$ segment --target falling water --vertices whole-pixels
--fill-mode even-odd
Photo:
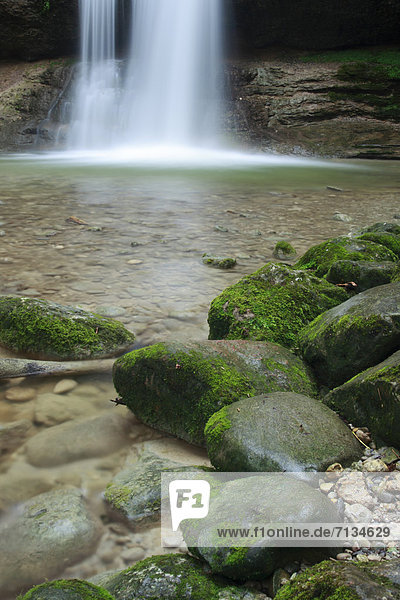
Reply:
[[[210,145],[215,142],[219,105],[218,80],[221,46],[220,0],[132,0],[131,37],[127,61],[116,60],[116,18],[117,0],[81,0],[81,32],[82,62],[76,90],[75,107],[69,138],[70,147],[77,149],[102,149],[121,146],[191,146]]]

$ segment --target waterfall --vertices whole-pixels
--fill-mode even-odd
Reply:
[[[125,60],[116,60],[116,29],[118,0],[80,0],[81,20],[81,62],[75,95],[74,109],[69,137],[69,147],[76,149],[105,149],[121,146],[191,146],[212,145],[215,141],[220,101],[218,90],[219,69],[221,61],[221,29],[220,0],[132,0],[129,55]]]

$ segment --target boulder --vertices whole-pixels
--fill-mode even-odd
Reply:
[[[314,383],[302,361],[288,350],[275,344],[234,340],[213,341],[180,343],[176,342],[161,343],[131,352],[118,359],[114,364],[113,379],[117,392],[137,417],[144,423],[195,444],[204,445],[204,428],[210,416],[224,406],[242,398],[272,391],[293,391],[310,395],[315,395]]]
[[[115,600],[107,591],[86,581],[73,579],[71,580],[60,580],[48,582],[35,587],[28,591],[24,596],[20,596],[18,600]]]
[[[390,283],[393,276],[398,272],[398,267],[396,263],[387,261],[381,263],[364,261],[340,260],[331,265],[326,276],[327,281],[336,284],[342,284],[352,282],[357,284],[356,292],[361,292],[371,288]]]
[[[362,456],[362,448],[350,431],[337,415],[318,400],[294,393],[277,392],[241,400],[225,407],[213,415],[206,425],[205,432],[208,453],[213,466],[220,471],[260,471],[323,471],[330,465],[336,462],[346,466]]]
[[[242,339],[265,340],[278,343],[291,348],[296,345],[298,331],[319,314],[348,299],[348,295],[346,291],[303,271],[296,270],[288,266],[269,263],[256,272],[243,278],[237,283],[227,288],[216,298],[212,301],[208,317],[210,329],[209,339]]]
[[[118,355],[132,347],[135,338],[134,334],[129,331],[119,322],[76,307],[64,306],[52,302],[30,298],[3,296],[0,300],[0,344],[13,351],[35,358],[70,360],[78,360],[84,358],[97,358]]]
[[[399,347],[400,341],[400,282],[376,287],[357,295],[338,306],[322,314],[299,333],[299,344],[302,355],[313,368],[320,382],[332,388],[340,385],[355,375],[385,359]]]
[[[278,478],[276,474],[263,474],[241,478],[225,483],[213,500],[207,517],[200,520],[188,520],[183,522],[181,527],[185,541],[192,553],[208,563],[213,573],[217,573],[236,580],[243,581],[266,578],[276,569],[296,560],[319,561],[331,553],[333,549],[325,548],[260,546],[260,537],[255,536],[253,546],[246,537],[237,538],[233,547],[222,547],[223,540],[217,536],[217,531],[228,518],[230,528],[247,528],[254,523],[300,523],[337,522],[338,517],[333,503],[317,490],[299,479],[286,475]],[[264,501],[268,489],[268,502]]]
[[[387,443],[400,447],[400,351],[397,352],[381,363],[362,372],[343,385],[334,389],[325,396],[324,401],[328,406],[354,424],[360,426],[368,426],[372,434]]]
[[[368,232],[360,235],[355,239],[363,240],[367,240],[381,245],[389,249],[396,255],[397,259],[400,259],[400,236],[397,235],[391,232]]]
[[[101,577],[101,586],[110,592],[115,600],[122,600],[138,598],[144,598],[148,600],[176,600],[180,598],[188,600],[267,600],[266,596],[254,590],[234,585],[226,579],[211,574],[202,562],[188,555],[172,554],[167,554],[150,557],[123,571]]]
[[[299,260],[294,266],[299,269],[311,270],[316,276],[321,277],[327,274],[332,265],[339,260],[366,261],[380,262],[384,261],[397,262],[397,256],[389,249],[376,242],[352,238],[343,236],[343,237],[334,238],[310,248]]]
[[[377,565],[366,565],[362,563],[353,562],[349,563],[325,561],[306,570],[281,588],[276,595],[275,600],[312,600],[321,596],[322,589],[324,598],[347,600],[400,600],[399,580],[399,560],[394,560]]]
[[[0,578],[0,589],[5,595],[52,577],[65,568],[87,557],[94,551],[100,535],[99,522],[90,514],[80,491],[74,488],[67,488],[44,493],[31,499],[22,505],[19,510],[1,525],[0,538],[0,563],[2,567]]]

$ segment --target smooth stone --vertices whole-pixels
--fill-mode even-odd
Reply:
[[[0,563],[2,567],[0,579],[0,591],[12,593],[56,575],[60,570],[85,558],[93,552],[99,539],[99,522],[90,514],[80,490],[67,488],[48,492],[35,497],[23,504],[11,520],[7,520],[0,529]]]
[[[32,400],[36,397],[36,390],[32,388],[27,388],[16,386],[7,390],[5,394],[5,399],[12,402],[26,402]]]
[[[204,428],[210,416],[224,406],[244,397],[272,391],[293,391],[310,395],[316,394],[311,376],[304,364],[289,350],[272,343],[237,340],[210,341],[201,342],[172,342],[160,343],[128,353],[114,363],[113,380],[117,391],[135,415],[144,423],[194,444],[204,445]]]
[[[1,458],[15,450],[24,443],[30,431],[32,424],[29,420],[25,419],[20,420],[7,423],[0,423],[0,458]]]
[[[107,306],[96,306],[96,313],[101,315],[105,317],[111,317],[113,318],[123,316],[126,312],[126,310],[119,306],[114,306],[111,305]]]
[[[101,415],[87,419],[57,425],[37,434],[28,441],[25,446],[27,460],[32,465],[39,467],[51,467],[79,460],[104,456],[117,451],[129,443],[129,434],[132,427],[132,422],[125,411],[117,412],[112,409],[112,411],[104,411]]]
[[[335,220],[343,222],[351,222],[354,220],[349,215],[342,213],[335,213],[332,218]]]
[[[30,472],[24,469],[22,471],[16,468],[8,471],[4,474],[0,475],[0,506],[9,507],[50,490],[54,487],[54,479],[48,473],[34,470]]]
[[[213,465],[218,471],[251,471],[255,472],[282,471],[324,471],[330,464],[338,462],[346,467],[362,456],[362,448],[349,429],[336,414],[319,401],[300,394],[277,392],[241,400],[225,407],[211,417],[206,426],[205,433],[208,454]]]
[[[99,409],[93,401],[89,401],[77,396],[68,396],[51,393],[39,394],[35,404],[34,419],[35,423],[50,426],[57,425],[70,420],[93,416],[98,414]]]
[[[136,562],[145,558],[145,551],[143,548],[139,547],[135,547],[133,548],[129,548],[123,551],[120,556],[126,562]]]
[[[75,380],[71,379],[63,379],[59,381],[58,381],[53,390],[54,394],[64,394],[68,392],[73,390],[78,384]]]
[[[359,294],[320,315],[299,333],[299,346],[304,359],[312,366],[320,382],[332,388],[342,384],[362,371],[386,359],[393,352],[397,350],[400,344],[400,281],[386,285],[373,288]]]

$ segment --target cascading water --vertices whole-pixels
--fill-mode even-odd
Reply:
[[[215,142],[219,108],[218,79],[221,60],[221,27],[220,0],[132,0],[131,38],[127,62],[116,60],[116,0],[81,0],[81,14],[82,62],[76,90],[75,107],[69,137],[69,147],[76,149],[102,149],[121,146],[192,146],[211,145]]]

